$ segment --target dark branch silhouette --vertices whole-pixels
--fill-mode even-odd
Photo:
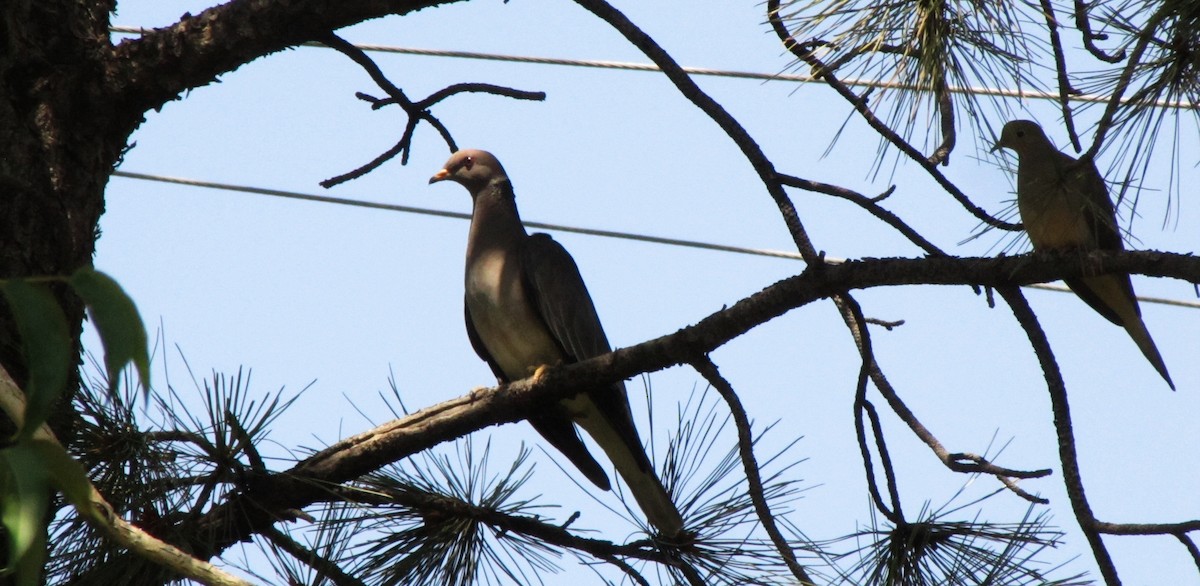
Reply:
[[[721,375],[717,367],[708,357],[695,359],[692,365],[721,395],[729,406],[737,428],[739,451],[749,486],[749,493],[760,521],[795,578],[805,585],[814,583],[804,567],[800,565],[791,547],[778,528],[765,496],[758,463],[753,451],[753,437],[750,421],[736,393],[729,382]]]
[[[400,154],[402,166],[407,163],[415,131],[420,122],[425,121],[437,130],[452,152],[458,151],[458,147],[445,125],[430,112],[430,108],[445,99],[461,93],[484,93],[525,100],[543,101],[546,93],[525,91],[485,83],[459,83],[442,89],[421,100],[412,101],[400,88],[390,81],[378,66],[360,49],[330,32],[321,42],[342,53],[361,66],[389,97],[384,99],[376,98],[360,92],[355,96],[372,104],[372,109],[379,109],[388,105],[399,105],[409,117],[399,140],[395,145],[368,163],[354,170],[320,182],[321,187],[329,188],[365,175]]]
[[[1102,576],[1108,584],[1120,584],[1115,565],[1096,526],[1096,520],[1086,496],[1075,445],[1068,399],[1061,373],[1044,332],[1033,311],[1019,290],[1008,287],[1002,287],[997,289],[1013,311],[1014,316],[1025,331],[1042,367],[1050,396],[1064,481],[1070,502],[1080,527],[1088,541]]]
[[[258,479],[201,519],[189,545],[201,558],[216,555],[277,521],[284,511],[301,508],[329,497],[330,486],[357,478],[387,464],[484,427],[521,420],[535,404],[567,396],[582,385],[600,385],[691,362],[752,329],[798,307],[854,289],[888,286],[930,284],[1002,287],[1051,281],[1095,271],[1137,273],[1200,282],[1200,257],[1153,252],[1096,253],[1085,264],[1075,255],[1033,255],[1017,257],[960,259],[956,258],[879,259],[824,266],[784,280],[674,333],[578,363],[548,369],[538,381],[524,380],[491,390],[476,392],[424,409],[332,445],[283,472]],[[990,465],[953,461],[965,471],[1033,478],[1044,473],[989,469]]]
[[[1059,92],[1059,104],[1070,141],[1076,152],[1079,152],[1082,148],[1078,134],[1075,127],[1074,119],[1070,105],[1070,96],[1080,93],[1071,86],[1069,73],[1067,68],[1056,15],[1051,0],[1040,0],[1043,13],[1045,18],[1054,56]]]
[[[1118,63],[1126,57],[1123,49],[1114,54],[1110,55],[1095,45],[1095,40],[1106,41],[1109,36],[1092,32],[1088,10],[1089,6],[1087,0],[1074,0],[1074,8],[1076,28],[1080,31],[1085,48],[1097,59],[1112,64]]]
[[[972,215],[991,226],[1007,230],[1020,230],[1022,226],[1001,221],[974,204],[966,195],[937,169],[937,164],[932,162],[890,128],[872,112],[865,100],[838,79],[834,72],[818,59],[812,50],[812,44],[802,43],[794,39],[779,16],[780,0],[767,0],[767,14],[769,22],[786,49],[813,68],[814,76],[822,79],[841,96],[853,105],[871,127],[910,158],[919,164]]]

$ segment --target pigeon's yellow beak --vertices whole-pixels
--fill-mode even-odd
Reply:
[[[449,179],[451,175],[449,171],[443,168],[434,174],[429,180],[429,184]]]

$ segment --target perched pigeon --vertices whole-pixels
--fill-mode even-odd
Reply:
[[[570,254],[547,234],[527,234],[519,216],[511,183],[494,155],[480,150],[458,150],[429,181],[454,180],[469,191],[474,202],[466,255],[465,308],[467,331],[473,348],[490,366],[499,381],[508,382],[526,378],[544,366],[575,362],[610,352],[611,349],[587,289]],[[667,536],[676,536],[682,530],[682,518],[654,471],[642,445],[631,414],[623,382],[602,387],[583,389],[575,396],[547,406],[527,418],[537,431],[563,454],[595,485],[607,491],[611,488],[607,475],[582,442],[574,424],[582,426],[610,458],[649,521]]]
[[[1104,250],[1115,251],[1123,249],[1114,207],[1103,179],[1092,160],[1082,162],[1056,149],[1038,124],[1027,119],[1006,123],[994,149],[1009,148],[1018,154],[1017,201],[1022,221],[1035,250]],[[1106,274],[1066,279],[1066,283],[1077,295],[1108,320],[1125,328],[1140,350],[1173,390],[1175,386],[1143,320],[1128,274]]]

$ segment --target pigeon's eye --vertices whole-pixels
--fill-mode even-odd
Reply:
[[[473,167],[474,161],[472,157],[466,157],[462,163],[462,167],[469,171]]]
[[[1023,131],[1017,131],[1017,133],[1016,134],[1018,138],[1022,138],[1025,136],[1025,132]]]

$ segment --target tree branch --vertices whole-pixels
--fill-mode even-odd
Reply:
[[[1076,29],[1080,30],[1085,48],[1096,58],[1107,63],[1116,64],[1126,57],[1123,49],[1112,55],[1106,53],[1093,43],[1097,40],[1107,40],[1108,36],[1103,34],[1094,33],[1091,28],[1088,10],[1088,3],[1084,0],[1074,0]]]
[[[915,161],[970,213],[988,225],[1007,230],[1019,230],[1020,225],[1001,221],[974,204],[965,194],[938,170],[937,163],[930,160],[909,144],[875,115],[864,100],[838,79],[836,75],[811,52],[794,39],[779,16],[780,0],[767,0],[767,14],[769,22],[786,49],[813,68],[815,77],[820,77],[855,108],[869,125],[911,159]]]
[[[717,102],[699,88],[678,63],[650,37],[630,21],[619,11],[603,0],[576,0],[577,3],[609,24],[654,62],[683,95],[718,124],[740,149],[757,173],[777,206],[800,254],[810,264],[817,260],[817,253],[794,207],[778,179],[773,165],[750,134]]]
[[[271,544],[314,570],[319,578],[327,579],[336,586],[365,586],[365,583],[341,569],[334,561],[324,558],[315,551],[304,546],[294,540],[287,534],[272,526],[264,529],[263,535]]]
[[[435,128],[444,139],[451,153],[459,150],[445,125],[429,111],[432,106],[445,99],[460,93],[485,93],[519,99],[541,101],[546,97],[544,92],[525,91],[483,83],[458,83],[442,89],[421,100],[413,101],[383,73],[379,66],[360,49],[334,34],[330,33],[321,38],[321,42],[347,56],[365,70],[371,78],[389,97],[385,99],[376,98],[359,92],[357,97],[372,104],[373,110],[394,104],[400,106],[408,116],[408,120],[399,140],[394,146],[368,163],[346,173],[320,182],[321,187],[328,188],[363,176],[399,154],[401,158],[401,165],[407,164],[415,131],[420,121],[425,121]]]
[[[250,586],[250,583],[226,572],[205,561],[195,558],[149,534],[122,518],[92,484],[88,481],[89,499],[97,514],[87,514],[82,510],[77,511],[79,515],[113,541],[133,553],[183,576],[204,584],[219,586]],[[0,408],[19,428],[24,420],[26,397],[4,368],[0,365]],[[33,437],[62,447],[57,438],[46,424],[42,424]]]
[[[1082,148],[1075,126],[1069,101],[1071,96],[1080,93],[1071,86],[1060,35],[1058,31],[1059,25],[1051,0],[1040,0],[1042,12],[1046,22],[1055,61],[1059,92],[1059,103],[1069,138],[1076,152],[1079,152]]]
[[[779,530],[766,499],[759,466],[753,452],[754,441],[749,419],[736,393],[730,384],[721,374],[709,357],[706,355],[693,361],[692,365],[724,399],[729,407],[737,429],[739,453],[748,482],[748,493],[761,523],[792,574],[803,585],[814,584],[804,567],[800,565],[790,545]]]
[[[1050,396],[1064,482],[1073,511],[1081,529],[1089,543],[1101,574],[1110,586],[1120,585],[1120,580],[1111,557],[1096,526],[1096,520],[1086,496],[1075,445],[1068,399],[1064,382],[1046,336],[1031,308],[1019,290],[1008,286],[996,289],[1009,305],[1015,317],[1025,331],[1042,367]]]
[[[1200,281],[1200,257],[1155,252],[1122,252],[1090,255],[1085,263],[1076,255],[1037,255],[995,258],[937,258],[852,261],[838,265],[822,265],[775,284],[674,333],[582,362],[551,368],[536,382],[524,380],[490,390],[477,392],[435,405],[342,441],[295,465],[291,470],[248,481],[247,488],[207,514],[192,533],[191,550],[208,558],[285,517],[286,510],[299,509],[329,497],[332,486],[358,477],[417,452],[492,425],[517,421],[539,403],[567,397],[581,386],[600,385],[694,361],[753,328],[803,305],[850,290],[886,286],[931,284],[954,285],[1014,286],[1102,272],[1127,272]]]
[[[115,113],[128,119],[133,126],[139,124],[145,111],[159,108],[188,90],[208,85],[218,77],[258,58],[307,42],[319,40],[333,30],[390,14],[405,14],[455,0],[297,0],[286,2],[263,2],[255,0],[233,0],[194,15],[187,14],[178,22],[168,27],[151,31],[136,39],[127,40],[114,47],[107,61],[106,77],[112,96],[119,96]]]
[[[1079,159],[1094,159],[1102,147],[1109,131],[1118,124],[1116,119],[1118,111],[1122,105],[1122,100],[1132,81],[1133,77],[1141,63],[1142,56],[1153,39],[1158,27],[1170,13],[1167,6],[1160,6],[1149,18],[1134,47],[1128,61],[1114,85],[1111,95],[1099,120],[1096,125],[1096,132],[1091,146]]]
[[[785,185],[833,196],[852,202],[867,211],[905,236],[911,242],[929,254],[940,256],[948,256],[945,252],[929,241],[894,213],[880,206],[878,202],[892,194],[895,189],[894,185],[881,195],[874,197],[869,197],[854,191],[839,186],[816,182],[780,173],[777,176],[778,181]]]

